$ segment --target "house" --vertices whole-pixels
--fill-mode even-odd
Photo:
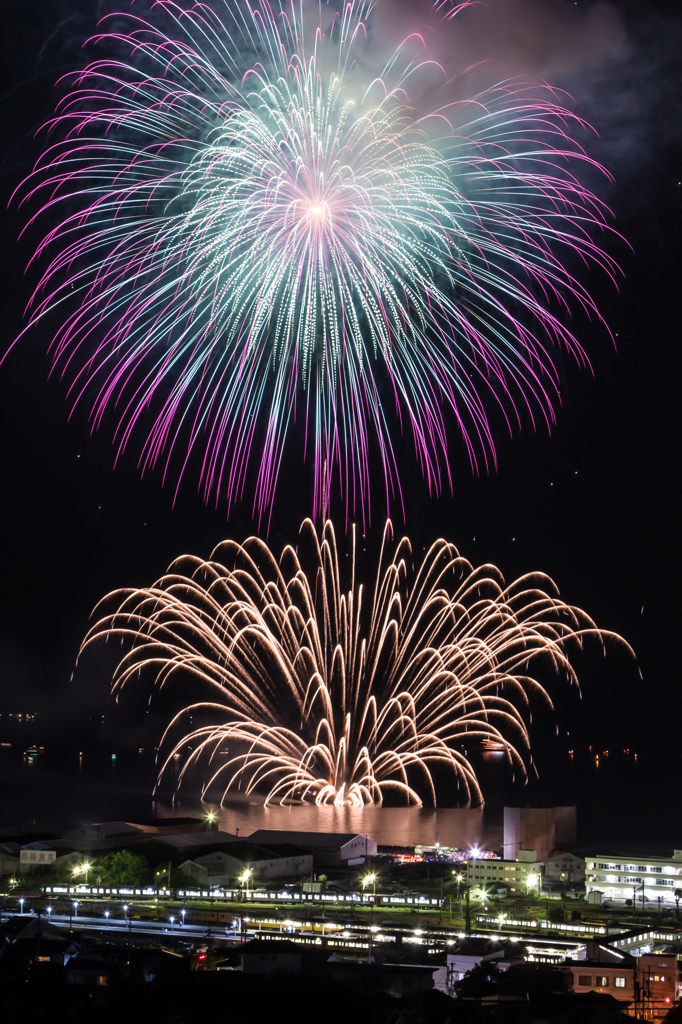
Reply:
[[[610,995],[626,1005],[633,1002],[635,994],[635,977],[636,963],[635,958],[627,957],[616,963],[605,960],[595,960],[591,959],[567,961],[559,966],[569,980],[569,990],[580,994],[590,991]]]
[[[545,881],[551,883],[562,882],[582,885],[585,881],[585,871],[586,863],[584,859],[572,853],[559,852],[545,860]]]
[[[206,853],[187,860],[179,865],[179,870],[205,888],[218,887],[229,887],[238,883],[238,879],[248,870],[250,874],[248,888],[255,879],[271,879],[292,878],[311,873],[313,869],[313,854],[294,845],[284,844],[270,848],[249,842],[235,842],[223,845]]]

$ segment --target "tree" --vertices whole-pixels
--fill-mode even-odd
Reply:
[[[108,853],[100,859],[95,870],[103,885],[113,887],[142,885],[147,881],[149,872],[149,863],[144,856],[125,850]]]

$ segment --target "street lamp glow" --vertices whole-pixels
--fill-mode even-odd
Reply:
[[[248,868],[239,876],[239,881],[242,886],[246,886],[252,873],[252,869]]]
[[[106,910],[104,914],[105,917],[108,921],[108,919],[110,915],[110,911],[108,910]]]
[[[19,898],[20,910],[20,911],[23,915],[23,906],[25,901],[23,897],[21,898]]]
[[[367,885],[376,883],[377,875],[376,873],[369,873],[363,877],[362,882],[363,889],[367,887]]]
[[[217,817],[216,813],[212,811],[209,811],[206,816],[206,820],[208,823],[212,823],[216,821]]]
[[[46,911],[49,917],[53,911],[53,907],[50,905],[49,904],[46,908]]]

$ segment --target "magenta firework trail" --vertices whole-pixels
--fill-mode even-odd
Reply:
[[[602,170],[573,138],[587,127],[548,85],[513,79],[471,96],[471,74],[449,80],[419,26],[397,47],[377,37],[375,0],[336,4],[316,0],[188,3],[159,2],[104,19],[90,45],[95,58],[67,78],[68,90],[47,128],[48,146],[20,191],[22,201],[40,202],[32,220],[54,220],[35,252],[45,266],[30,305],[30,325],[59,322],[51,347],[55,370],[68,379],[71,403],[87,402],[94,430],[108,412],[116,417],[115,442],[118,454],[139,434],[142,470],[180,457],[180,478],[191,455],[200,457],[200,484],[205,500],[225,498],[229,506],[252,486],[255,512],[269,515],[287,441],[297,420],[311,474],[315,515],[327,511],[333,484],[350,509],[368,512],[372,459],[383,464],[382,503],[400,496],[395,445],[410,443],[432,493],[450,485],[448,422],[464,440],[474,470],[496,460],[490,412],[495,407],[510,430],[525,418],[551,426],[559,391],[552,351],[560,347],[583,365],[588,360],[569,322],[575,308],[601,320],[594,301],[569,266],[597,267],[614,277],[617,267],[595,240],[606,228],[607,208],[575,175],[580,165]],[[433,16],[451,18],[459,9],[439,2]]]

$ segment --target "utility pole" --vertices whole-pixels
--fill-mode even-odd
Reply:
[[[468,936],[471,930],[470,903],[470,886],[467,884],[466,891],[465,914],[465,932]]]

